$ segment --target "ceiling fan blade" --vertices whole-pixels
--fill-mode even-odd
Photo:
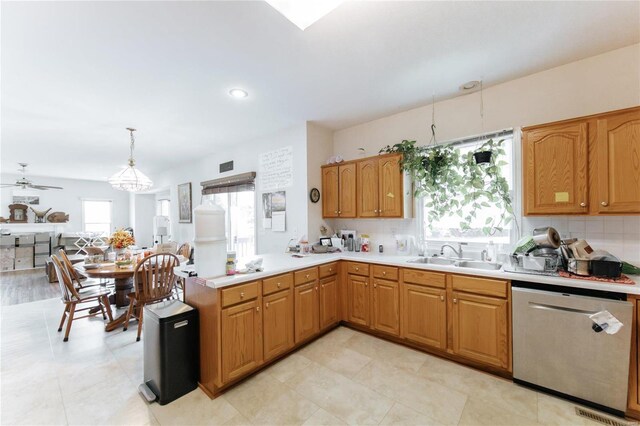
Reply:
[[[31,184],[30,187],[36,189],[44,190],[53,189],[63,189],[62,187],[45,185],[41,185]]]
[[[0,187],[6,187],[17,186],[21,186],[21,185],[13,183],[11,184],[6,184],[0,183]]]

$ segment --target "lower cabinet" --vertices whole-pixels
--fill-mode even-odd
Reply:
[[[368,326],[370,324],[369,303],[370,296],[368,284],[369,280],[367,276],[363,276],[352,274],[347,274],[347,318],[349,322],[356,324]]]
[[[221,346],[222,382],[227,383],[257,368],[262,362],[262,319],[259,302],[255,300],[221,310]]]
[[[373,328],[385,332],[398,336],[400,333],[399,306],[399,282],[374,278],[373,281]]]
[[[300,342],[316,334],[319,330],[319,307],[318,284],[317,280],[312,282],[294,287],[295,325],[295,343]]]
[[[410,341],[439,349],[446,350],[447,342],[446,290],[442,289],[413,284],[404,283],[402,287],[403,308],[402,317],[402,337]]]
[[[452,349],[455,354],[486,364],[506,369],[509,369],[508,300],[453,291],[452,296]]]
[[[267,361],[285,352],[294,346],[294,306],[292,293],[288,290],[263,297],[263,329],[264,351],[264,360]]]
[[[319,291],[319,323],[320,329],[324,329],[339,322],[338,303],[338,283],[337,276],[335,275],[330,277],[320,280]]]

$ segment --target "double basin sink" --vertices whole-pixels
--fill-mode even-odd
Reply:
[[[421,257],[413,260],[409,260],[408,263],[428,264],[437,265],[450,265],[462,268],[468,268],[488,270],[499,270],[502,265],[497,263],[488,262],[477,260],[459,259],[440,257]]]

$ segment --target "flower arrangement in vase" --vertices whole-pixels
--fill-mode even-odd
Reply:
[[[113,233],[109,239],[109,245],[115,250],[121,250],[125,249],[130,246],[135,244],[135,240],[133,236],[129,232],[122,229],[118,229]]]

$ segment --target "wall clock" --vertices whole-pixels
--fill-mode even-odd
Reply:
[[[320,191],[316,188],[312,188],[310,192],[310,199],[313,203],[317,203],[319,201],[320,197]]]

